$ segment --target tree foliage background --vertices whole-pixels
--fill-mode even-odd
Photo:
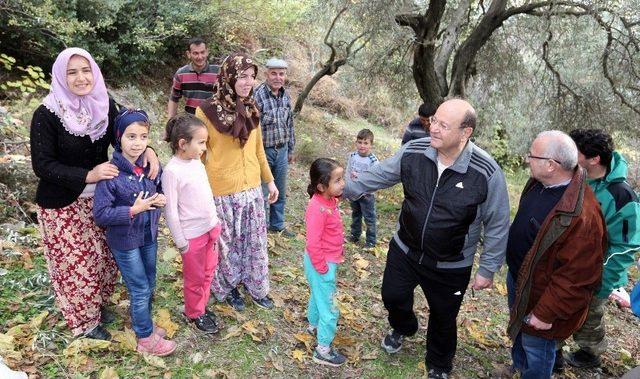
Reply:
[[[0,0],[0,52],[15,58],[21,66],[41,66],[47,73],[57,53],[66,46],[82,46],[94,54],[110,84],[138,83],[166,85],[167,78],[184,59],[184,42],[189,36],[202,35],[207,39],[212,57],[220,59],[231,51],[244,50],[256,55],[259,61],[275,54],[297,61],[298,70],[292,70],[290,77],[295,95],[327,63],[332,51],[324,40],[327,36],[337,48],[357,39],[357,45],[363,45],[332,78],[337,85],[327,87],[323,82],[313,91],[330,100],[307,99],[323,105],[344,101],[336,110],[400,129],[422,101],[437,102],[450,95],[468,96],[479,111],[481,122],[477,138],[491,149],[490,142],[499,139],[506,141],[507,155],[517,156],[538,131],[551,128],[602,127],[621,134],[620,138],[635,138],[638,134],[640,115],[640,44],[638,38],[640,23],[640,2],[636,0],[510,0],[335,0],[201,1],[181,2],[176,0],[100,1]],[[328,30],[339,13],[339,17],[329,35]],[[503,163],[519,164],[515,158]]]

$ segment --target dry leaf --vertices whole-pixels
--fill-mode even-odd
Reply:
[[[136,337],[134,333],[131,329],[125,327],[125,331],[115,331],[111,332],[113,340],[120,343],[119,344],[123,350],[136,351],[137,345],[137,341]]]
[[[502,282],[494,282],[494,285],[497,291],[501,296],[505,296],[507,295],[507,291],[506,284]]]
[[[38,330],[40,326],[43,322],[45,318],[49,315],[49,312],[45,310],[31,320],[30,325],[31,329],[35,331],[36,330]]]
[[[378,355],[378,352],[379,351],[375,350],[371,352],[363,356],[362,355],[362,360],[373,360],[377,359]]]
[[[295,339],[303,343],[304,343],[305,347],[306,347],[307,351],[311,351],[313,346],[314,341],[314,337],[307,333],[298,333],[293,335]]]
[[[283,312],[283,313],[285,320],[291,323],[294,323],[295,321],[295,317],[293,313],[287,308],[285,308]]]
[[[358,259],[353,263],[353,265],[356,269],[360,269],[362,270],[366,269],[369,265],[369,263],[366,259],[362,258]]]
[[[163,359],[159,357],[148,354],[142,354],[145,361],[152,366],[159,368],[166,369],[166,365]]]
[[[169,311],[166,309],[159,309],[157,313],[156,322],[157,325],[165,329],[167,333],[167,337],[172,338],[176,332],[179,328],[178,324],[172,321]]]
[[[117,372],[113,367],[108,366],[99,374],[99,379],[119,379]]]
[[[162,261],[167,262],[169,262],[175,259],[179,254],[179,253],[176,249],[169,247],[167,247],[162,254]]]
[[[292,357],[300,362],[304,362],[305,352],[301,350],[297,349],[296,349],[292,351]]]
[[[90,351],[94,351],[107,349],[111,345],[110,341],[99,340],[95,339],[84,338],[80,338],[75,340],[70,344],[63,350],[63,354],[65,357],[69,357]]]
[[[197,352],[194,354],[190,355],[190,359],[195,365],[203,360],[203,355],[201,352]]]
[[[227,329],[227,334],[220,340],[226,340],[235,337],[237,337],[243,334],[243,329],[237,326],[232,326]]]

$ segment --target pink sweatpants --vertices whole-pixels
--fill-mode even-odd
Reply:
[[[218,261],[218,247],[217,242],[221,229],[221,225],[219,224],[207,233],[200,236],[189,240],[189,245],[188,249],[182,256],[183,279],[184,283],[183,289],[185,306],[185,312],[186,316],[193,319],[198,317],[205,313],[205,309],[210,298],[210,287]]]

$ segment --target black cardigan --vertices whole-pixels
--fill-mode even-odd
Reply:
[[[113,100],[109,98],[109,113],[108,120],[109,124],[106,133],[101,138],[93,142],[88,135],[82,137],[73,135],[64,128],[60,118],[41,104],[34,113],[31,124],[30,135],[32,166],[35,173],[39,180],[36,195],[36,203],[43,208],[61,208],[69,205],[75,201],[82,192],[86,184],[85,180],[89,171],[95,166],[108,160],[108,148],[114,141],[113,124],[118,111],[116,104]]]

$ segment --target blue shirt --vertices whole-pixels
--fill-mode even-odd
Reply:
[[[277,96],[273,94],[269,86],[264,82],[255,89],[254,97],[256,101],[257,106],[260,111],[260,123],[262,130],[263,143],[266,148],[287,144],[288,148],[289,154],[293,152],[295,144],[295,140],[293,120],[293,115],[290,97],[283,87],[280,89]]]

